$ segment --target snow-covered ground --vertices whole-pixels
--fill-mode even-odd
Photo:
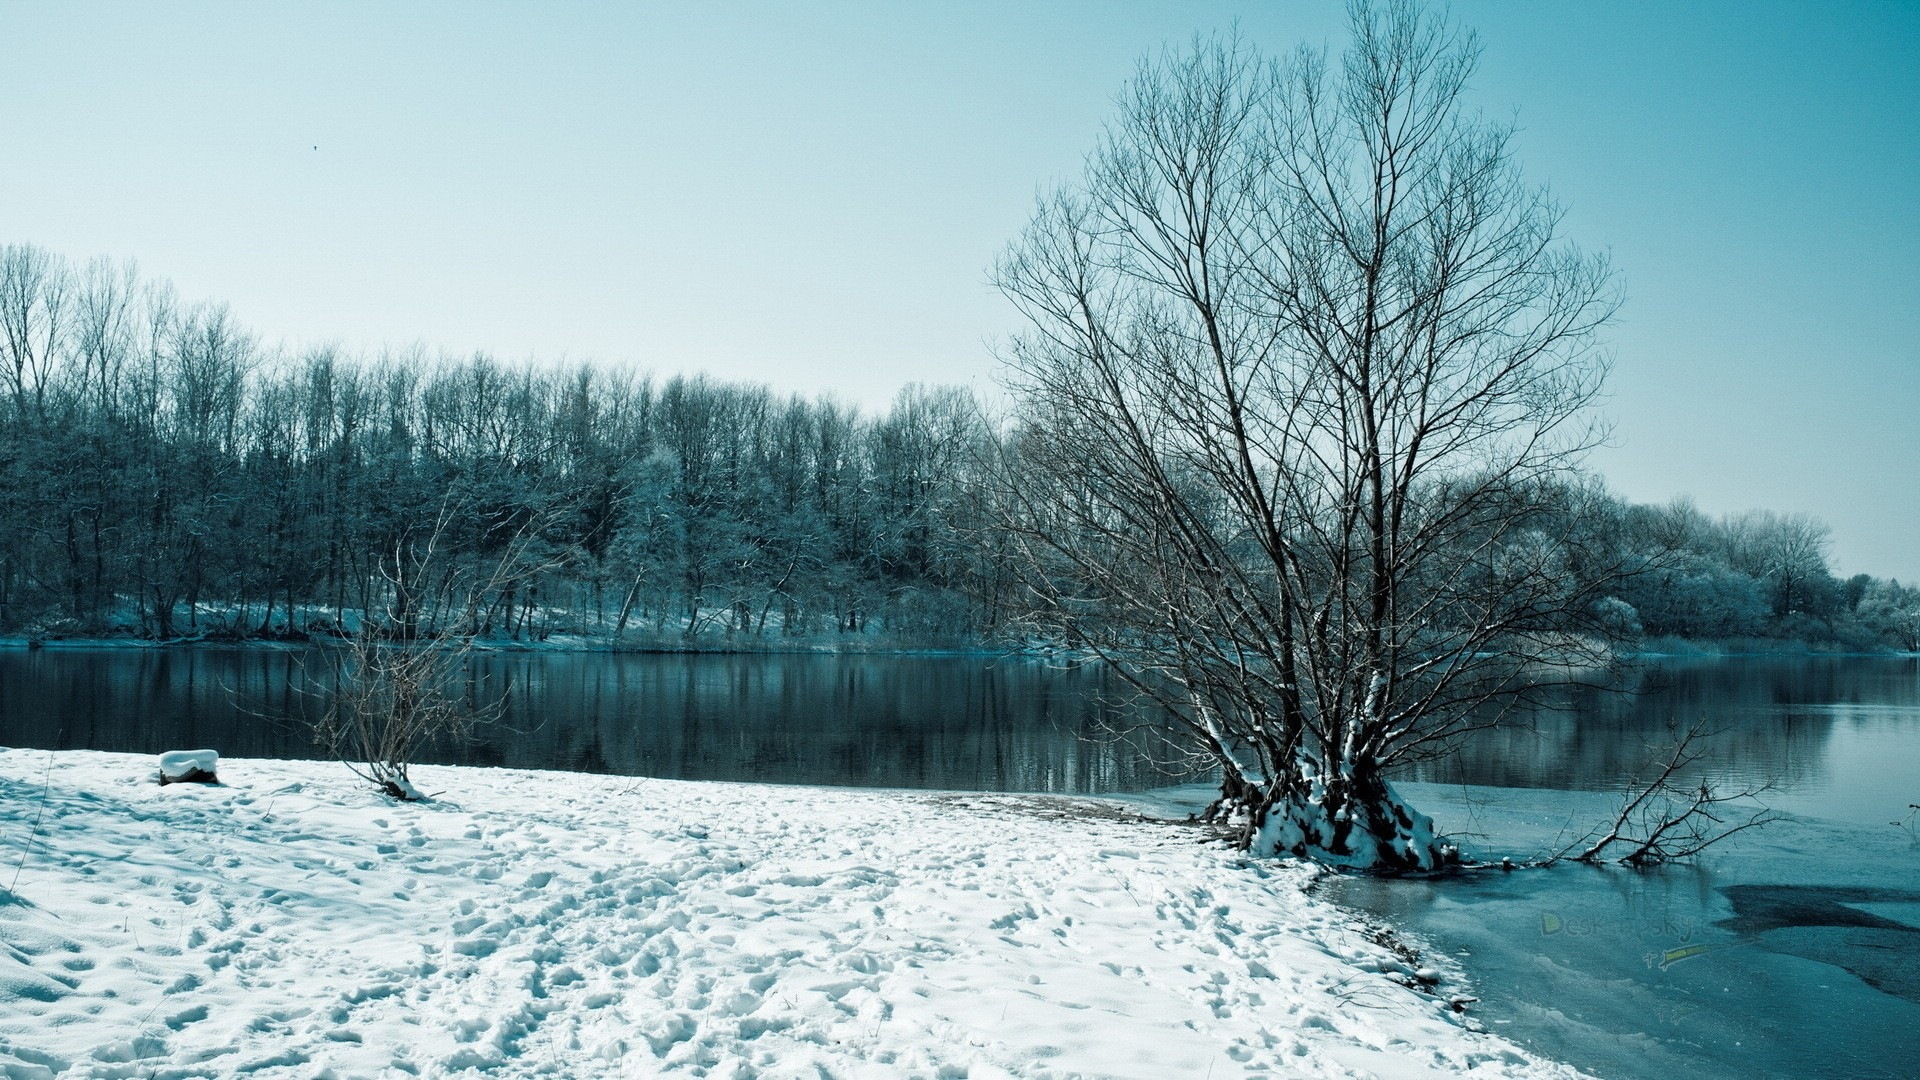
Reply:
[[[715,784],[535,772],[420,767],[414,779],[437,800],[403,807],[377,797],[335,764],[221,759],[221,786],[156,784],[154,759],[103,753],[0,750],[0,1073],[12,1077],[367,1076],[486,1074],[503,1076],[932,1077],[1573,1076],[1565,1067],[1529,1056],[1407,985],[1405,963],[1335,906],[1302,893],[1307,867],[1248,863],[1194,829],[1139,822],[1108,801]]]

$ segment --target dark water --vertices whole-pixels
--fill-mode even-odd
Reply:
[[[1635,775],[1645,775],[1656,752],[1672,745],[1675,731],[1700,722],[1711,734],[1700,743],[1705,755],[1687,777],[1708,777],[1729,788],[1770,785],[1769,804],[1788,811],[1879,825],[1908,803],[1920,802],[1920,657],[1756,657],[1649,661],[1622,690],[1588,690],[1568,696],[1558,708],[1540,708],[1501,728],[1477,734],[1461,754],[1405,769],[1404,779],[1438,783],[1583,791],[1614,791]]]
[[[426,762],[572,770],[671,778],[943,789],[1090,793],[1147,789],[1170,781],[1145,755],[1102,734],[1133,719],[1116,703],[1117,689],[1098,668],[985,656],[674,655],[670,654],[501,653],[476,661],[484,697],[505,696],[506,714],[471,741],[435,743],[420,756]],[[211,747],[230,757],[324,757],[298,718],[316,712],[327,665],[314,653],[240,649],[50,649],[42,651],[0,650],[0,745],[155,753],[180,747]]]
[[[678,778],[898,787],[1095,793],[1152,789],[1182,778],[1155,766],[1139,742],[1117,746],[1103,733],[1139,723],[1120,688],[1097,667],[990,656],[677,655],[667,654],[502,653],[481,656],[476,671],[488,693],[508,702],[502,721],[469,743],[433,745],[425,756],[434,762],[590,771]],[[1877,825],[1920,793],[1920,659],[1853,657],[1669,662],[1648,668],[1631,692],[1584,692],[1498,731],[1481,734],[1458,756],[1409,768],[1406,781],[1607,792],[1647,766],[1652,748],[1669,740],[1671,726],[1705,718],[1717,731],[1699,768],[1730,784],[1773,783],[1772,803],[1796,812]],[[327,665],[312,652],[198,647],[194,649],[0,649],[0,745],[149,752],[200,744],[242,757],[322,757],[297,717],[314,712]]]

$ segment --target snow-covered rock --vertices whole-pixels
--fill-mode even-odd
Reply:
[[[169,751],[159,755],[159,772],[162,784],[186,782],[213,782],[216,778],[219,756],[216,751],[210,749]]]
[[[0,836],[21,838],[16,902],[0,903],[0,1076],[448,1076],[472,1069],[493,1076],[925,1077],[1126,1078],[1297,1076],[1574,1076],[1455,1015],[1444,978],[1435,996],[1408,986],[1404,966],[1341,909],[1304,893],[1311,867],[1247,859],[1195,829],[1127,820],[1111,803],[1041,797],[734,785],[486,769],[416,768],[435,802],[395,805],[331,762],[245,761],[220,788],[141,783],[128,755],[0,749]]]

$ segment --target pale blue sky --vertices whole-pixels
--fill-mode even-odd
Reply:
[[[700,370],[879,405],[907,381],[992,385],[990,342],[1015,327],[1011,309],[985,284],[988,264],[1026,219],[1036,190],[1074,170],[1140,54],[1232,23],[1264,47],[1337,39],[1344,18],[1337,2],[1268,3],[163,5],[0,4],[0,242],[34,242],[72,257],[130,256],[192,298],[221,298],[271,343],[426,344],[544,360],[589,358],[667,373]],[[1712,513],[1756,507],[1816,513],[1834,525],[1836,568],[1920,580],[1920,3],[1534,3],[1463,0],[1452,9],[1486,44],[1476,98],[1493,115],[1519,112],[1521,160],[1570,205],[1569,235],[1613,254],[1629,298],[1611,339],[1617,362],[1609,405],[1618,443],[1593,461],[1626,496],[1650,502],[1689,492]]]

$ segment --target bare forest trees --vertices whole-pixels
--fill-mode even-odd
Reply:
[[[131,265],[98,260],[80,267],[37,247],[0,248],[0,634],[46,637],[132,634],[152,639],[351,637],[402,600],[390,567],[396,544],[431,530],[448,497],[491,522],[538,522],[536,574],[499,581],[479,611],[478,636],[523,641],[577,633],[634,645],[739,648],[803,637],[870,644],[962,641],[990,623],[971,581],[1000,573],[996,562],[971,557],[970,446],[985,437],[985,422],[964,392],[909,387],[893,410],[870,418],[833,399],[805,399],[699,377],[656,381],[607,367],[550,368],[402,350],[362,359],[325,346],[290,354],[262,344],[223,305],[181,302],[165,284],[143,281]],[[411,613],[428,635],[462,624],[465,602],[430,590]],[[442,554],[468,560],[492,556],[483,532],[455,529],[443,538]]]
[[[1819,602],[1818,591],[1832,586],[1826,559],[1831,534],[1828,526],[1807,514],[1779,514],[1769,511],[1753,511],[1732,518],[1726,523],[1727,561],[1732,567],[1765,584],[1774,616],[1803,616],[1815,609]]]
[[[45,420],[48,393],[61,347],[67,306],[73,292],[71,275],[63,260],[34,246],[10,245],[0,249],[0,375],[19,415]]]
[[[657,381],[609,367],[547,368],[404,349],[361,358],[327,345],[291,352],[264,344],[223,305],[185,301],[126,262],[73,263],[36,247],[0,248],[0,634],[31,637],[134,635],[155,639],[345,637],[391,602],[394,585],[378,569],[406,530],[430,527],[449,492],[506,519],[541,517],[545,571],[488,600],[482,634],[521,640],[582,633],[633,646],[754,648],[800,637],[867,644],[946,643],[1020,637],[1017,536],[1004,530],[980,465],[1000,431],[967,392],[910,386],[874,417],[829,398],[804,399],[698,377]],[[1803,515],[1708,516],[1690,504],[1627,506],[1581,479],[1545,480],[1526,494],[1535,533],[1572,538],[1566,570],[1585,592],[1611,592],[1607,622],[1620,632],[1700,638],[1799,637],[1863,648],[1911,648],[1910,589],[1865,577],[1837,583],[1825,563],[1825,528]],[[1208,257],[1248,282],[1252,271],[1226,259],[1216,212]],[[1252,307],[1223,305],[1219,326],[1244,335]],[[458,618],[429,597],[420,615],[430,627]],[[1634,571],[1608,587],[1601,572],[1618,563]]]
[[[1430,869],[1445,857],[1426,819],[1396,798],[1385,772],[1411,756],[1444,752],[1460,733],[1491,722],[1525,687],[1605,660],[1592,625],[1609,576],[1573,529],[1583,488],[1563,482],[1593,432],[1581,417],[1605,373],[1593,336],[1615,307],[1608,266],[1558,239],[1559,209],[1523,179],[1509,151],[1510,129],[1481,120],[1464,101],[1477,52],[1472,36],[1405,3],[1354,7],[1351,45],[1337,62],[1309,49],[1275,61],[1240,40],[1210,41],[1142,65],[1080,181],[1048,198],[998,270],[998,282],[1031,321],[1009,356],[1024,403],[1002,484],[1040,625],[1099,653],[1176,718],[1184,746],[1225,773],[1224,801],[1247,816],[1249,845],[1345,865]]]

